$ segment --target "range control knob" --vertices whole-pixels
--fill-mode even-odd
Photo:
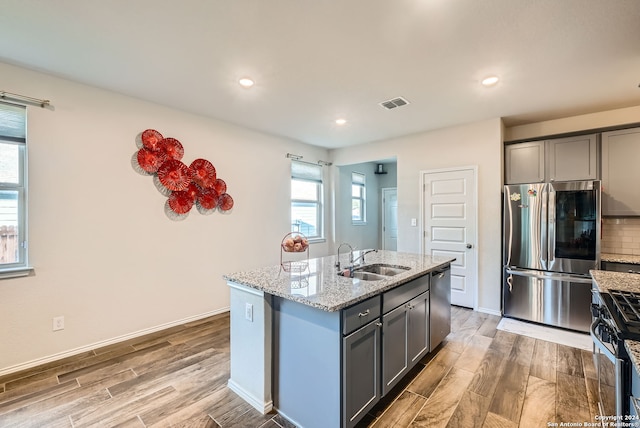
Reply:
[[[612,343],[612,332],[611,330],[608,326],[602,325],[600,327],[600,336],[603,342],[610,343]]]
[[[597,304],[596,303],[592,303],[591,306],[591,313],[594,319],[595,318],[599,318],[602,312],[602,311],[601,307]]]

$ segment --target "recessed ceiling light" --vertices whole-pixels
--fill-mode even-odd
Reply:
[[[495,85],[499,80],[500,79],[496,76],[488,76],[481,81],[482,85],[487,87]]]
[[[252,79],[245,77],[240,79],[239,79],[238,83],[243,87],[248,88],[252,87],[255,83]]]
[[[338,118],[340,119],[336,119],[335,122],[338,125],[343,125],[347,123],[347,120],[343,118]]]

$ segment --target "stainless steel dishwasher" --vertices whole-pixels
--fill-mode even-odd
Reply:
[[[431,272],[430,293],[430,351],[433,351],[451,331],[451,272],[450,265],[445,266],[447,267]]]

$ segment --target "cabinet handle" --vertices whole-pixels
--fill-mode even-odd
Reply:
[[[369,315],[370,314],[370,310],[368,308],[365,312],[361,312],[357,315],[360,317],[364,317]]]
[[[376,322],[375,325],[379,327],[381,327],[384,325],[380,322]]]

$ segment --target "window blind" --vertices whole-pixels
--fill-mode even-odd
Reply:
[[[291,164],[291,177],[294,179],[298,179],[322,183],[322,167],[319,165],[312,164],[304,162],[292,161]]]
[[[352,184],[354,184],[364,186],[365,184],[365,175],[360,173],[354,173],[356,172],[352,173]]]
[[[16,141],[25,142],[26,140],[26,109],[24,106],[20,106],[4,103],[0,103],[0,137]]]

